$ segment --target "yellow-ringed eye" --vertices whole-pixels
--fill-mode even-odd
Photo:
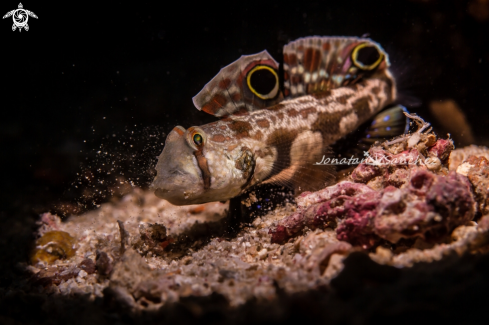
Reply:
[[[363,70],[372,70],[378,67],[384,58],[384,54],[380,51],[378,47],[372,44],[368,43],[362,43],[357,45],[352,52],[351,58],[355,66]]]
[[[186,132],[186,138],[188,145],[189,145],[195,150],[201,150],[203,149],[206,142],[207,137],[205,131],[198,127],[190,127]]]
[[[248,73],[246,78],[248,87],[252,92],[256,96],[263,100],[272,99],[276,97],[279,91],[279,80],[277,72],[272,68],[268,66],[264,65],[258,65],[251,69]]]
[[[193,141],[195,145],[200,146],[203,144],[203,138],[199,133],[195,133],[193,136]]]

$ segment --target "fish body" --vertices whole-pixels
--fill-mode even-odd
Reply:
[[[328,152],[328,148],[338,140],[355,131],[365,122],[396,100],[395,81],[390,72],[388,57],[379,45],[368,39],[356,38],[310,37],[291,42],[284,47],[284,78],[283,92],[279,86],[278,65],[266,51],[253,55],[243,57],[226,67],[193,98],[197,108],[222,118],[215,122],[186,129],[177,125],[168,135],[156,167],[157,174],[152,185],[155,195],[177,205],[197,204],[214,201],[224,201],[237,196],[259,184],[276,183],[302,190],[314,190],[324,187],[333,177],[331,169],[315,164]]]

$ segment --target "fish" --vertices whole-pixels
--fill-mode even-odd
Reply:
[[[401,105],[396,105],[397,91],[395,78],[389,69],[390,64],[388,55],[379,44],[368,38],[311,36],[295,40],[284,46],[282,67],[266,50],[252,55],[243,55],[236,61],[223,68],[193,99],[195,107],[218,118],[215,122],[187,128],[177,126],[168,134],[161,154],[156,165],[156,175],[151,186],[156,196],[175,205],[187,205],[230,200],[262,184],[276,184],[300,191],[319,190],[335,180],[335,167],[316,164],[325,155],[333,155],[331,148],[347,136],[365,128],[369,134],[362,138],[371,141],[383,137],[405,132],[407,124]],[[387,107],[391,107],[389,111],[381,111]],[[394,126],[391,132],[390,123]]]

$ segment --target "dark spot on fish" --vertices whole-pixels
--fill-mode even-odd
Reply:
[[[339,124],[342,118],[350,113],[345,111],[343,112],[338,112],[332,113],[322,112],[318,113],[316,121],[312,124],[311,129],[313,131],[318,131],[324,134],[330,134],[339,135],[340,131]]]
[[[226,130],[228,128],[224,125],[222,125],[218,127],[222,130]]]
[[[311,107],[303,109],[300,111],[300,113],[305,120],[307,118],[309,114],[313,114],[317,112],[316,108],[314,107]]]
[[[348,95],[343,95],[336,98],[336,101],[341,104],[346,105],[348,100],[349,99],[353,96],[350,94],[346,94]]]
[[[372,89],[372,93],[375,93],[373,94],[378,95],[380,92],[381,91],[379,87],[373,87]]]
[[[297,75],[297,74],[292,76],[291,80],[293,84],[298,84],[303,82],[303,80],[302,75]]]
[[[256,120],[256,124],[260,127],[265,128],[269,128],[270,126],[270,124],[268,120],[266,119],[258,119],[260,120]]]
[[[274,123],[276,122],[276,117],[272,115],[269,116],[269,117],[273,124]]]
[[[357,113],[359,120],[360,121],[362,122],[369,118],[371,114],[369,104],[369,99],[365,97],[361,97],[354,102],[352,103],[352,107],[355,112]]]
[[[232,96],[232,98],[233,102],[237,102],[241,101],[241,95],[238,91],[236,94],[235,92]]]
[[[230,79],[227,78],[222,80],[219,83],[219,87],[222,89],[227,89],[229,86],[231,82]]]
[[[299,111],[298,113],[297,110],[293,109],[291,109],[286,112],[288,116],[293,118],[299,115]]]
[[[262,140],[263,136],[263,134],[259,129],[252,138],[258,141]]]
[[[280,120],[283,120],[284,114],[280,112],[280,113],[277,114],[277,118]]]
[[[237,121],[235,120],[228,124],[228,126],[231,130],[235,132],[236,138],[239,139],[247,137],[249,137],[249,132],[253,129],[250,123],[245,121]]]
[[[221,134],[214,134],[211,139],[211,141],[216,142],[223,142],[225,141],[225,137]]]
[[[213,115],[215,115],[219,110],[221,108],[227,104],[227,101],[225,97],[219,94],[216,94],[209,102],[205,104],[202,108],[203,111]]]

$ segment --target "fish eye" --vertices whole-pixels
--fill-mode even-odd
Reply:
[[[382,52],[374,45],[367,43],[362,43],[355,47],[352,53],[351,57],[353,62],[355,66],[363,70],[372,70],[378,67],[383,60],[384,56]]]
[[[278,95],[279,89],[279,80],[277,72],[272,68],[268,66],[264,65],[256,65],[247,75],[247,84],[249,89],[258,97],[263,100],[272,99]]]
[[[200,146],[201,146],[203,142],[203,138],[199,133],[195,133],[193,136],[193,141],[195,145]]]
[[[195,150],[199,150],[202,149],[206,141],[206,135],[204,131],[198,127],[190,127],[186,132],[186,140],[189,145]]]

